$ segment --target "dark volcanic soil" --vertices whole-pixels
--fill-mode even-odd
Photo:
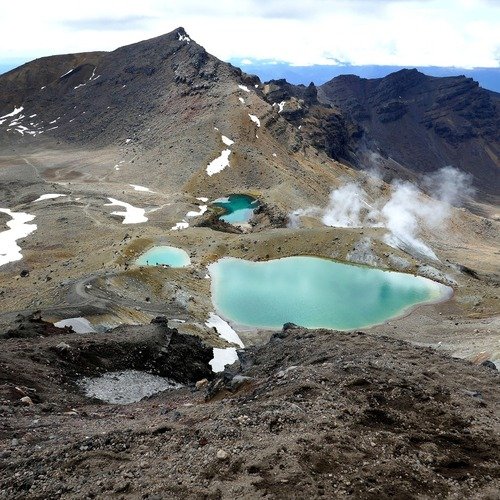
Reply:
[[[319,498],[499,498],[499,372],[387,338],[378,338],[362,333],[349,333],[293,328],[275,335],[267,345],[246,350],[229,372],[198,390],[193,387],[163,393],[141,402],[120,407],[83,399],[71,408],[59,399],[61,388],[54,389],[54,401],[30,405],[3,398],[0,415],[2,425],[0,498]],[[2,340],[2,350],[5,354],[18,348],[20,339]],[[40,365],[44,364],[44,343],[49,351],[53,337],[39,340]]]

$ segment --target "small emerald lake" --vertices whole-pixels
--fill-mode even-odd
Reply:
[[[210,266],[212,300],[218,314],[240,326],[276,329],[288,322],[311,328],[327,328],[347,330],[375,325],[406,312],[416,305],[443,300],[451,295],[452,289],[441,284],[422,277],[360,266],[349,265],[317,257],[296,256],[264,262],[254,262],[228,257],[220,260]]]
[[[143,253],[136,261],[136,265],[162,266],[166,266],[176,268],[189,266],[191,262],[188,254],[182,249],[170,246],[156,246]]]
[[[225,212],[219,219],[232,224],[247,223],[252,218],[255,209],[259,207],[259,201],[252,196],[241,194],[234,194],[224,198],[220,198],[215,200],[212,205],[222,208]]]

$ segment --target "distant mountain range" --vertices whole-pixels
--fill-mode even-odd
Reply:
[[[263,82],[275,79],[285,79],[292,84],[308,84],[312,82],[319,86],[337,76],[352,74],[364,78],[383,78],[391,73],[406,69],[414,68],[427,75],[437,77],[458,76],[462,75],[477,81],[481,87],[500,93],[500,68],[463,68],[453,67],[419,66],[357,65],[344,64],[340,65],[323,65],[295,66],[288,63],[278,62],[272,60],[254,61],[250,64],[242,63],[245,59],[235,58],[227,61],[235,66],[240,67],[248,73],[257,75]],[[6,63],[0,62],[0,75],[9,71],[25,63],[27,61],[19,60]]]
[[[422,66],[417,67],[409,66],[364,65],[360,66],[347,64],[337,65],[326,65],[294,66],[289,64],[270,60],[266,61],[254,61],[250,64],[241,64],[242,58],[229,60],[233,65],[240,66],[248,73],[255,74],[264,81],[275,79],[285,79],[292,84],[308,84],[312,82],[319,86],[335,77],[343,75],[354,75],[364,78],[382,78],[392,73],[405,69],[415,69],[427,75],[438,77],[459,76],[463,75],[478,82],[481,87],[500,93],[500,68],[473,68],[473,69],[450,67]]]

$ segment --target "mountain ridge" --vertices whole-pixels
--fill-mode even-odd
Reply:
[[[260,109],[264,128],[292,155],[311,147],[326,154],[330,158],[358,169],[373,169],[376,155],[375,167],[388,174],[387,178],[420,176],[450,164],[472,175],[480,193],[492,196],[498,193],[498,170],[500,151],[500,95],[480,88],[473,80],[463,77],[430,77],[416,70],[402,70],[380,79],[364,79],[350,74],[337,77],[320,86],[291,85],[285,80],[273,80],[264,84],[256,77],[219,60],[191,39],[183,27],[166,34],[110,51],[56,56],[33,61],[0,77],[0,116],[7,114],[22,104],[31,115],[49,115],[41,124],[29,125],[13,117],[0,128],[0,142],[11,122],[10,133],[40,137],[41,133],[68,144],[93,144],[98,147],[129,142],[155,163],[173,147],[182,155],[191,152],[199,165],[211,159],[208,149],[201,153],[183,143],[197,141],[193,126],[205,136],[209,133],[208,120],[217,128],[214,117],[221,116],[224,121],[235,112],[222,99],[229,97],[228,84],[252,87],[252,98]],[[247,125],[237,125],[248,141],[251,133]],[[263,109],[262,102],[271,105],[272,111]],[[252,143],[252,149],[258,154],[259,145]],[[243,118],[240,113],[233,123],[240,123]],[[42,64],[49,68],[37,75]],[[189,176],[183,175],[183,183],[188,182]],[[69,66],[71,70],[58,74]]]

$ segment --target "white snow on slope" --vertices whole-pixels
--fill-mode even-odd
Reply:
[[[190,43],[191,39],[186,35],[181,35],[179,32],[178,34],[178,40],[180,41],[184,41],[188,44]]]
[[[213,357],[209,364],[211,365],[213,373],[216,373],[224,371],[225,366],[233,364],[238,358],[236,348],[213,348]]]
[[[207,202],[209,198],[205,197],[197,197],[196,199],[205,203]]]
[[[2,124],[7,118],[12,117],[22,112],[24,108],[22,105],[21,107],[17,108],[18,107],[14,107],[14,110],[10,113],[7,114],[0,117],[0,124]]]
[[[247,86],[243,85],[238,85],[239,89],[240,89],[248,93],[250,92],[250,91]]]
[[[33,121],[29,122],[29,126],[21,122],[27,116],[21,113],[24,108],[23,106],[19,107],[20,108],[15,107],[14,111],[4,116],[0,117],[0,126],[10,117],[14,117],[7,126],[6,132],[13,131],[18,132],[23,136],[27,134],[35,136],[44,132],[43,128],[40,122],[34,123]],[[31,114],[27,120],[31,119],[37,116],[36,114]]]
[[[124,207],[125,211],[118,212],[117,210],[110,215],[115,215],[124,217],[123,224],[135,224],[149,221],[145,214],[145,209],[138,208],[131,205],[127,203],[108,197],[111,203],[104,205],[107,206],[111,206],[115,205]]]
[[[172,230],[181,230],[186,229],[189,227],[189,223],[183,220],[182,222],[179,222],[174,225],[171,229]]]
[[[239,337],[229,324],[213,312],[210,312],[208,321],[205,324],[208,328],[215,327],[220,337],[229,342],[234,343],[243,348],[244,345]],[[213,358],[209,363],[212,367],[212,372],[222,372],[226,365],[230,365],[238,359],[235,347],[231,347],[229,348],[213,348]]]
[[[42,195],[33,202],[36,202],[51,199],[59,198],[60,197],[64,197],[68,195],[62,194],[45,194],[43,195]]]
[[[194,211],[190,211],[185,215],[188,217],[193,217],[203,215],[207,210],[207,205],[201,205],[199,206],[199,210],[198,212]]]
[[[63,328],[66,326],[71,326],[75,333],[81,334],[86,333],[92,333],[96,332],[92,325],[86,318],[82,317],[74,317],[72,318],[68,318],[54,323],[54,327],[55,326],[59,328]]]
[[[95,76],[95,74],[97,67],[94,67],[92,74],[88,81],[89,82],[96,80],[101,76],[99,75]]]
[[[148,192],[153,193],[149,188],[142,186],[133,184],[129,184],[130,186],[134,188],[134,190],[142,192]]]
[[[72,69],[71,69],[59,77],[60,79],[70,74],[74,71],[75,68],[74,68]]]
[[[225,145],[230,146],[235,142],[227,137],[228,136],[222,135],[221,140],[222,138],[222,141]]]
[[[118,171],[120,170],[120,165],[126,162],[124,161],[126,160],[121,160],[119,163],[114,166],[114,169]]]
[[[22,259],[21,248],[17,245],[16,241],[27,236],[38,228],[36,224],[26,224],[35,218],[35,216],[24,212],[12,212],[10,209],[0,208],[0,212],[4,213],[13,218],[7,222],[8,230],[0,232],[0,266],[12,262],[17,261]]]
[[[232,150],[226,149],[222,151],[220,156],[216,158],[206,167],[206,171],[209,176],[211,176],[222,171],[225,168],[229,166],[229,156]]]
[[[260,127],[260,120],[256,115],[248,114],[248,115],[252,121],[252,122],[256,123],[257,127]]]
[[[245,102],[244,98],[240,97],[238,98],[241,103],[244,104],[245,104]]]
[[[77,382],[87,396],[92,398],[96,398],[111,404],[123,405],[137,402],[156,393],[171,390],[180,389],[182,385],[172,380],[136,370],[123,370],[125,371],[107,372],[96,378],[84,377]]]
[[[205,323],[206,326],[210,328],[215,327],[220,337],[229,342],[234,343],[241,347],[245,347],[243,343],[233,328],[224,320],[213,312],[209,312],[209,319]]]

